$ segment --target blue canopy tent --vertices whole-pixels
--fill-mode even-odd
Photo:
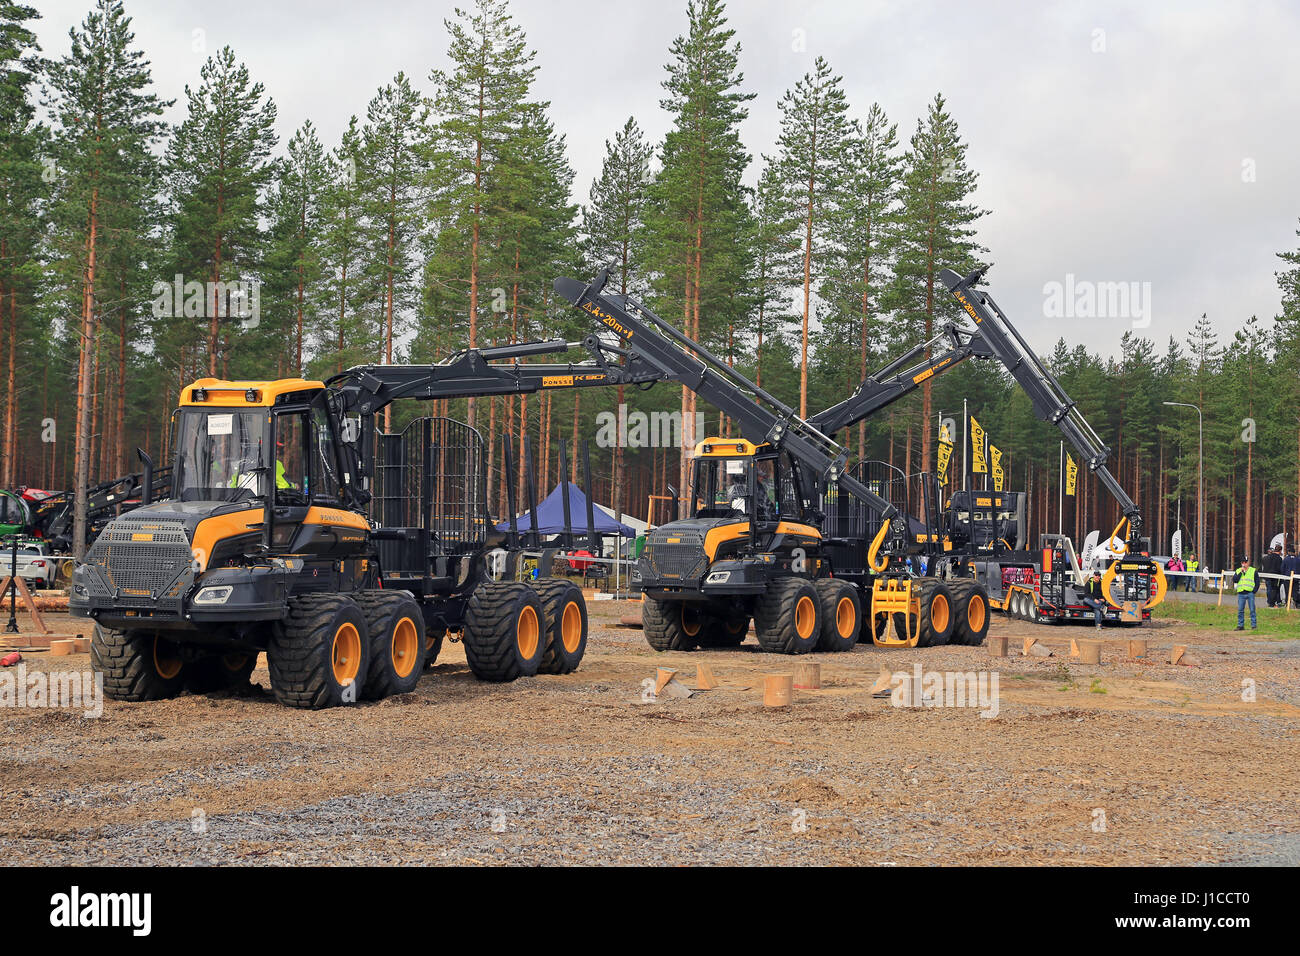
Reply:
[[[536,508],[539,534],[553,535],[565,532],[564,515],[563,484],[557,486]],[[576,534],[584,534],[587,528],[587,500],[583,491],[575,484],[568,483],[570,529]],[[632,528],[617,521],[602,509],[592,505],[594,530],[599,533],[635,538],[636,533]],[[516,519],[517,530],[521,533],[528,533],[532,529],[530,514],[526,512]],[[496,524],[497,531],[508,531],[510,526],[508,518]]]

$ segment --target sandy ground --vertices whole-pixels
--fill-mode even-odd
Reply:
[[[799,692],[788,711],[761,707],[762,675],[790,671],[795,659],[760,654],[752,637],[739,649],[656,655],[639,632],[615,626],[629,604],[594,602],[588,653],[579,672],[488,686],[471,678],[460,646],[451,643],[415,693],[378,703],[313,713],[284,709],[261,690],[141,704],[107,702],[99,719],[49,709],[0,708],[0,861],[10,864],[432,863],[763,864],[1119,864],[1300,863],[1300,817],[1294,793],[1300,774],[1300,641],[1261,640],[1161,621],[1137,630],[1108,630],[1102,665],[1088,667],[1068,660],[1069,638],[1095,636],[1093,629],[1039,626],[997,619],[993,632],[1009,634],[1014,657],[994,660],[985,647],[888,650],[860,645],[852,654],[820,655],[823,690]],[[868,693],[882,666],[910,672],[917,662],[927,672],[997,672],[999,699],[995,718],[969,707],[899,708]],[[696,662],[707,662],[724,686],[684,699],[641,700],[642,681],[669,665],[693,688]],[[90,659],[29,652],[25,661],[32,670],[87,670]],[[1151,642],[1150,662],[1123,662],[1127,638],[1142,635]],[[1029,634],[1056,650],[1052,658],[1019,657],[1018,644]],[[1200,667],[1163,664],[1174,643],[1188,644]],[[86,632],[85,622],[47,615],[59,632]],[[264,658],[252,681],[268,685]]]

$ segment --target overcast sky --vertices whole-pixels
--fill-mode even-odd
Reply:
[[[1205,311],[1225,334],[1249,314],[1271,317],[1278,311],[1276,252],[1296,248],[1300,201],[1300,3],[938,2],[732,0],[728,16],[740,42],[746,89],[756,93],[742,137],[754,158],[772,152],[779,122],[778,99],[822,54],[843,77],[851,106],[859,117],[876,100],[897,124],[904,144],[935,93],[942,91],[968,145],[968,162],[980,175],[976,201],[990,213],[979,223],[979,238],[993,264],[989,289],[1035,347],[1046,351],[1058,336],[1113,355],[1122,332],[1136,325],[1162,348]],[[222,0],[126,0],[138,43],[150,59],[159,95],[178,100],[169,119],[182,120],[185,83],[196,84],[204,57],[229,43],[278,105],[281,145],[309,117],[330,146],[381,85],[402,69],[427,93],[429,70],[444,65],[451,4],[437,0]],[[630,114],[657,141],[669,124],[658,104],[670,42],[685,29],[685,0],[513,0],[512,9],[538,56],[537,91],[568,141],[577,201],[584,202],[608,139]],[[1075,282],[1149,282],[1150,301],[1137,297],[1126,316],[1090,315],[1082,302],[1059,317],[1044,286],[1071,276]],[[36,26],[46,57],[68,50],[67,32],[90,7],[84,0],[35,0],[44,17]]]

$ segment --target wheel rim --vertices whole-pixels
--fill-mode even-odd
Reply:
[[[692,609],[689,605],[683,604],[681,608],[681,623],[683,631],[687,636],[694,637],[700,633],[702,626],[702,618],[700,613],[697,609]]]
[[[519,652],[524,659],[530,659],[536,654],[539,643],[539,628],[537,615],[535,609],[530,606],[526,606],[520,611],[517,621],[517,645]]]
[[[856,622],[856,614],[852,599],[846,596],[839,600],[836,610],[836,623],[839,636],[846,639],[852,635]]]
[[[809,596],[803,595],[798,599],[795,609],[795,626],[798,636],[803,639],[809,638],[813,633],[816,621],[815,605]]]
[[[581,641],[582,631],[581,611],[576,601],[570,601],[565,604],[561,619],[561,635],[563,646],[567,652],[572,653],[576,651]]]
[[[948,629],[950,618],[950,609],[947,597],[942,594],[935,594],[931,600],[930,612],[931,626],[934,631],[942,633]]]
[[[155,669],[160,677],[170,680],[179,675],[183,665],[183,661],[173,643],[160,637],[155,637],[153,649],[153,658]]]
[[[353,682],[359,672],[361,653],[361,642],[358,630],[353,624],[346,622],[339,626],[335,633],[332,645],[331,662],[333,676],[339,685],[346,686]]]
[[[232,674],[236,673],[244,667],[248,661],[248,655],[244,654],[232,654],[223,655],[220,660],[225,670]]]
[[[977,633],[983,629],[987,616],[987,612],[984,601],[979,593],[972,595],[967,606],[967,622],[970,630]]]
[[[726,626],[729,633],[734,636],[747,631],[749,622],[747,618],[738,618],[727,622]]]
[[[418,628],[410,617],[403,617],[397,623],[393,630],[391,653],[393,669],[398,677],[406,677],[411,673],[415,666],[419,642]]]

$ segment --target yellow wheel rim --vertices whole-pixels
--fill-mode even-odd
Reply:
[[[802,639],[807,639],[812,635],[816,622],[816,612],[813,600],[808,595],[802,595],[797,602],[795,609],[795,626],[798,636]]]
[[[581,641],[582,633],[582,626],[581,611],[576,601],[569,601],[565,605],[561,618],[561,637],[564,648],[567,652],[572,653],[576,651]]]
[[[396,675],[403,678],[409,675],[415,667],[420,640],[418,629],[410,617],[403,617],[396,624],[392,632],[391,653],[393,669]]]
[[[702,626],[701,615],[697,610],[691,608],[686,604],[681,605],[681,623],[683,631],[687,636],[694,637],[699,634]]]
[[[525,606],[521,611],[517,620],[517,647],[522,657],[529,660],[536,654],[539,644],[539,628],[538,619],[535,609],[530,606]]]
[[[946,631],[949,625],[950,617],[950,605],[945,595],[937,594],[931,599],[930,614],[932,629],[938,632]]]
[[[170,680],[178,676],[183,666],[183,661],[173,643],[160,637],[155,637],[153,649],[153,658],[155,669],[158,675],[164,679]]]
[[[973,632],[979,632],[985,625],[987,610],[983,597],[979,593],[972,595],[967,606],[967,621],[969,629]]]
[[[852,636],[856,623],[856,611],[851,597],[844,596],[838,601],[836,609],[836,625],[840,638],[846,638]]]
[[[353,682],[359,672],[361,657],[361,641],[358,630],[353,624],[345,622],[339,626],[333,638],[331,658],[332,673],[336,682],[342,686],[347,686]]]
[[[244,654],[233,653],[221,656],[221,662],[223,666],[228,672],[235,673],[245,666],[248,661],[248,655]]]

